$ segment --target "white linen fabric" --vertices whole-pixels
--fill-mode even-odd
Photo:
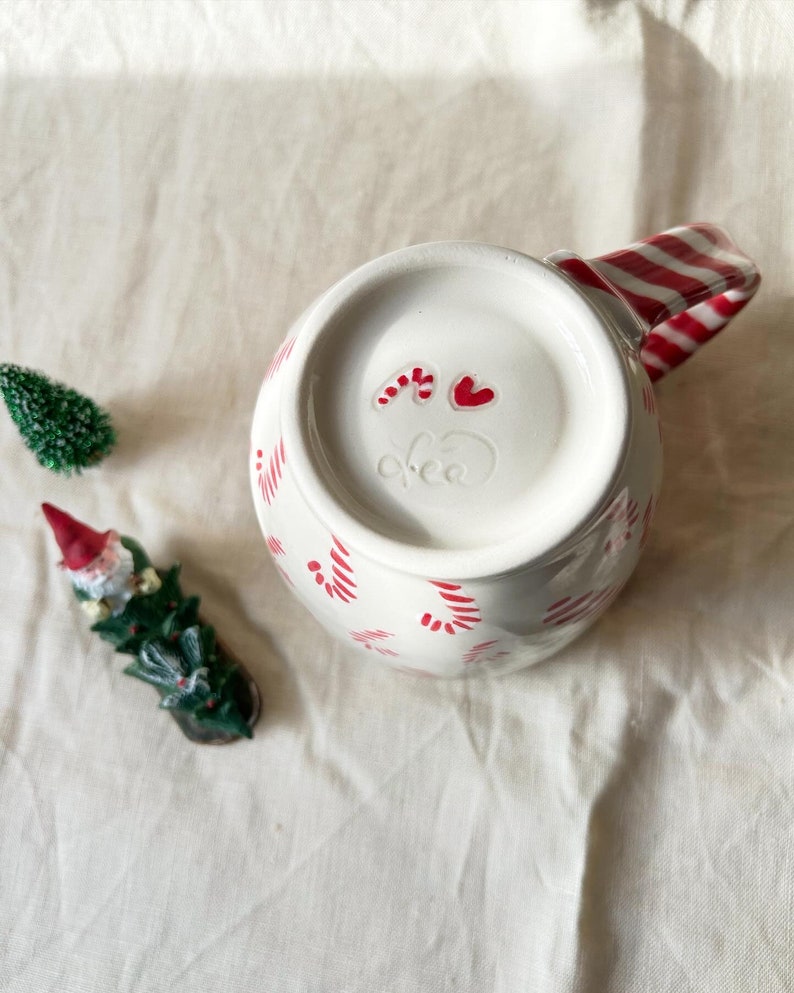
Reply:
[[[786,0],[536,0],[532,1],[176,3],[6,3],[0,6],[0,268],[1,360],[31,366],[82,390],[113,411],[119,448],[102,466],[67,480],[39,468],[1,408],[0,591],[0,989],[14,993],[187,991],[573,993],[791,990],[794,880],[794,351],[791,347],[794,216],[791,178],[794,6]],[[495,242],[541,256],[561,247],[592,257],[681,222],[721,222],[764,273],[761,292],[730,328],[657,387],[665,438],[666,478],[652,537],[634,579],[604,618],[574,646],[535,668],[502,679],[445,683],[394,674],[332,642],[283,586],[258,533],[247,481],[248,428],[261,377],[286,328],[316,295],[356,264],[409,243],[450,238]],[[265,709],[253,742],[212,749],[188,743],[147,686],[122,675],[123,659],[91,633],[56,565],[59,555],[38,506],[47,499],[93,525],[136,536],[161,566],[181,559],[185,587],[260,683]]]

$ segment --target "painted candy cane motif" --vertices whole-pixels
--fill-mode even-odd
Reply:
[[[413,400],[418,403],[423,403],[432,397],[434,389],[434,374],[419,366],[413,366],[405,369],[392,380],[379,390],[376,396],[376,406],[385,407],[404,390],[409,387],[413,387]]]
[[[637,314],[649,330],[641,351],[641,360],[651,380],[656,380],[681,363],[723,328],[748,302],[760,286],[760,275],[754,263],[742,253],[723,229],[711,224],[696,224],[677,227],[635,243],[623,250],[585,261],[565,252],[556,253],[549,258],[578,282],[618,297]]]
[[[610,506],[606,514],[606,519],[613,523],[613,535],[605,543],[604,548],[605,554],[616,554],[624,548],[632,536],[634,527],[639,519],[639,510],[637,502],[630,496],[627,490],[623,490],[615,499]]]
[[[495,650],[498,643],[498,639],[494,639],[475,645],[464,653],[461,660],[464,665],[477,664],[494,661],[507,657],[511,654],[509,651]]]
[[[349,561],[349,552],[336,536],[332,535],[332,545],[330,551],[331,566],[326,575],[320,562],[316,560],[310,560],[307,564],[308,570],[312,573],[318,586],[322,587],[331,599],[337,598],[344,603],[349,603],[357,599],[357,585],[354,571]]]
[[[418,618],[421,624],[433,632],[443,631],[449,634],[455,635],[461,631],[468,631],[481,621],[480,611],[473,597],[466,595],[459,584],[435,581],[429,583],[437,589],[451,619],[446,621],[438,618],[429,612],[425,612]]]
[[[279,539],[271,535],[267,535],[265,539],[267,547],[273,556],[285,556],[285,551],[283,545]]]
[[[643,515],[641,533],[639,546],[642,550],[648,541],[653,517],[655,511],[656,503],[655,497],[652,493],[646,505]]]
[[[264,378],[264,383],[266,383],[274,377],[284,363],[289,359],[295,344],[296,338],[292,336],[282,344],[273,357],[266,371]]]
[[[661,421],[657,414],[657,408],[654,389],[651,385],[646,383],[643,387],[642,394],[643,407],[648,414],[656,420],[659,440],[662,444],[662,430]]]
[[[270,506],[275,498],[282,478],[283,467],[286,459],[283,439],[279,439],[266,465],[264,461],[263,451],[259,448],[256,452],[257,460],[255,467],[259,473],[258,480],[258,487],[265,502]]]
[[[285,556],[286,552],[282,543],[278,538],[272,535],[265,535],[265,542],[275,562],[276,567],[286,582],[290,587],[294,587],[294,583],[285,568],[279,563],[278,559]]]
[[[378,629],[366,629],[358,631],[349,631],[348,633],[351,638],[366,649],[374,651],[384,656],[394,657],[398,657],[399,653],[391,648],[385,647],[382,643],[385,639],[394,637],[393,633],[388,632]]]
[[[558,626],[583,620],[602,610],[614,600],[622,588],[623,583],[612,585],[600,590],[590,591],[576,598],[566,596],[548,607],[542,623]]]

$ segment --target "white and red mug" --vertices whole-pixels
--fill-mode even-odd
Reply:
[[[267,368],[253,420],[249,468],[257,516],[275,564],[300,600],[328,630],[366,655],[400,670],[445,677],[513,671],[545,658],[583,632],[614,600],[634,570],[650,529],[661,476],[661,438],[652,382],[681,362],[724,326],[750,299],[761,281],[756,267],[718,226],[698,224],[677,228],[588,262],[564,251],[540,261],[510,250],[462,241],[408,247],[365,264],[329,289],[298,319]]]

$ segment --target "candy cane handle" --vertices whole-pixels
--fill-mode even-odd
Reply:
[[[612,253],[585,261],[563,251],[548,259],[579,283],[618,298],[634,312],[646,329],[641,348],[641,359],[650,378],[655,381],[683,362],[727,325],[755,294],[760,283],[760,273],[755,263],[740,250],[726,231],[717,225],[699,223],[676,227]]]

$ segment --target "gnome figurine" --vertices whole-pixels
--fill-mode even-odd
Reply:
[[[133,595],[145,595],[153,593],[161,588],[162,583],[141,545],[129,537],[122,538],[116,530],[98,532],[53,505],[46,503],[41,506],[63,555],[61,567],[67,574],[83,609],[94,622],[120,613]]]
[[[225,743],[241,737],[250,738],[260,709],[258,688],[244,667],[215,636],[214,628],[204,623],[199,615],[199,597],[183,595],[179,580],[180,567],[177,563],[163,573],[155,569],[139,542],[114,530],[97,531],[50,504],[41,505],[63,556],[60,566],[67,573],[77,598],[94,623],[90,629],[115,646],[117,652],[135,657],[124,672],[152,685],[160,694],[160,707],[169,711],[187,737],[200,743]]]

